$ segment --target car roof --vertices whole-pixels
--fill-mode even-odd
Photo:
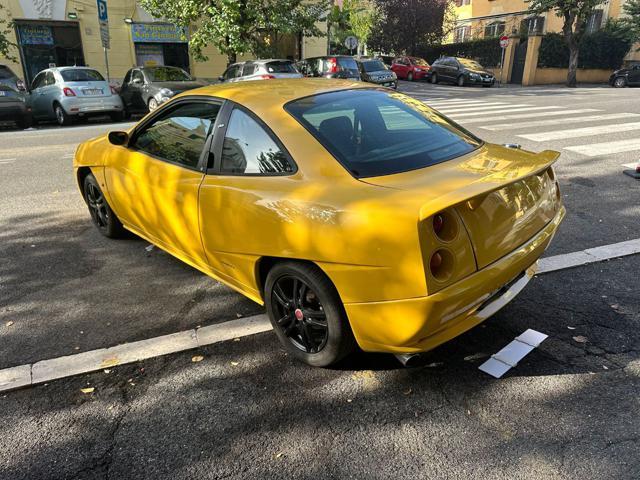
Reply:
[[[46,69],[44,70],[56,71],[61,72],[59,71],[72,70],[97,70],[96,68],[84,66],[64,66],[62,67],[54,67]]]
[[[333,80],[321,78],[302,78],[298,79],[280,79],[253,81],[223,83],[202,87],[181,94],[175,97],[198,95],[216,97],[231,100],[240,104],[259,114],[283,105],[291,101],[306,97],[334,91],[353,89],[371,88],[370,84],[346,80]]]

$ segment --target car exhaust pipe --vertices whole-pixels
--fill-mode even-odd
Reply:
[[[417,353],[418,354],[400,354],[394,355],[396,358],[404,367],[409,368],[414,367],[418,365],[421,358],[422,358],[421,354]]]

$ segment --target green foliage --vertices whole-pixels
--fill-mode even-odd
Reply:
[[[619,27],[617,23],[611,23],[601,30],[593,33],[584,35],[579,47],[578,68],[609,69],[616,69],[620,67],[632,44],[628,31]],[[561,34],[555,33],[548,33],[542,40],[539,52],[538,67],[544,67],[567,68],[569,64],[569,49]]]
[[[624,24],[628,27],[634,41],[640,41],[640,0],[627,0],[623,7],[623,10],[627,17],[623,20]]]
[[[377,14],[376,10],[369,4],[368,0],[344,0],[341,8],[336,5],[333,6],[327,18],[330,31],[330,41],[331,47],[330,51],[335,54],[349,53],[349,50],[345,48],[343,44],[346,37],[351,36],[355,36],[359,41],[359,46],[367,43]]]
[[[279,35],[301,33],[305,36],[321,36],[322,32],[316,27],[316,23],[328,6],[326,0],[307,1],[303,0],[140,0],[141,6],[153,15],[189,29],[189,48],[197,60],[207,60],[201,51],[208,45],[213,45],[221,52],[229,56],[230,61],[234,59],[235,55],[249,52],[255,55],[261,55],[275,50],[275,40]]]
[[[418,55],[422,57],[430,63],[431,63],[441,56],[452,56],[468,58],[475,60],[485,67],[494,67],[500,65],[502,50],[496,38],[487,38],[458,43],[439,45],[433,45],[418,49]]]
[[[4,18],[2,18],[3,14],[2,10],[6,8],[0,3],[0,57],[3,57],[11,61],[17,62],[17,59],[13,52],[16,45],[12,42],[8,38],[11,33],[12,21]]]

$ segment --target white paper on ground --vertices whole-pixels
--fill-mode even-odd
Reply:
[[[496,378],[500,378],[503,375],[511,368],[516,366],[519,362],[543,341],[549,336],[531,329],[529,329],[519,336],[481,365],[479,367],[480,370]]]

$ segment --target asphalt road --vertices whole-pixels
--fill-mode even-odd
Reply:
[[[294,362],[282,353],[273,334],[267,333],[205,348],[0,395],[0,479],[186,478],[640,478],[640,280],[640,255],[538,276],[515,301],[486,323],[425,356],[422,367],[404,370],[392,356],[357,354],[335,369],[313,369]],[[94,231],[71,174],[71,158],[76,144],[116,125],[97,125],[0,134],[0,368],[150,337],[254,314],[261,308],[211,280],[138,239],[107,241]],[[640,110],[636,89],[581,88],[465,89],[402,82],[401,89],[431,103],[483,138],[497,143],[516,142],[532,150],[558,149],[563,153],[557,168],[568,215],[548,254],[564,253],[640,237],[640,183],[622,175],[620,164],[640,158],[640,148],[613,155],[588,156],[566,148],[634,138],[639,130],[580,136],[566,132],[557,140],[536,141],[522,136],[578,128],[633,123]],[[478,365],[528,327],[548,334],[550,338],[499,381],[477,370]],[[572,125],[569,115],[543,116],[557,110],[594,109],[576,116],[628,113],[632,116]],[[487,130],[485,126],[542,120],[565,118],[566,124]],[[193,354],[204,355],[204,362],[192,363]],[[88,385],[96,389],[91,395],[79,391]],[[527,118],[503,119],[506,115],[522,115]]]

